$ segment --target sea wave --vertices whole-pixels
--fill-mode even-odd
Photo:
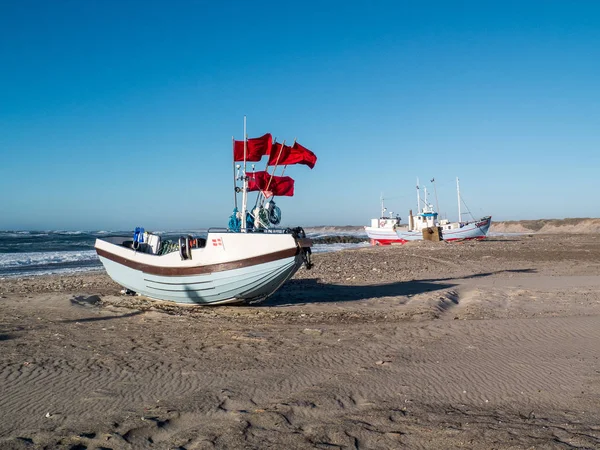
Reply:
[[[19,267],[46,264],[57,264],[69,262],[75,262],[88,261],[98,259],[95,250],[88,250],[84,251],[66,251],[44,252],[14,253],[8,253],[0,254],[0,269],[4,268]]]
[[[14,238],[19,239],[37,237],[46,237],[51,234],[48,232],[43,232],[21,231],[0,231],[0,238]]]
[[[62,251],[38,252],[0,253],[0,277],[15,276],[26,276],[53,273],[60,273],[84,270],[88,270],[102,267],[95,250],[84,250],[82,251]]]
[[[347,243],[325,244],[314,244],[312,248],[312,253],[321,253],[339,251],[343,250],[361,248],[370,246],[369,242],[363,242],[359,243]]]

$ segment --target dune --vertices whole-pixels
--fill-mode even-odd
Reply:
[[[548,219],[528,220],[493,222],[490,231],[504,233],[529,233],[552,234],[577,234],[600,233],[600,219],[596,218],[569,218],[565,219]]]

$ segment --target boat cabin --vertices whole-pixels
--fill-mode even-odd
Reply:
[[[401,218],[398,216],[394,217],[382,217],[378,219],[371,219],[371,227],[376,228],[393,228],[401,225],[400,224]]]

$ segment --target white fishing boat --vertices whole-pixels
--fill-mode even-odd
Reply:
[[[95,244],[96,251],[109,276],[130,293],[136,293],[153,299],[190,304],[218,304],[261,301],[269,297],[297,272],[303,263],[309,270],[312,241],[306,237],[302,228],[277,228],[282,214],[272,199],[277,195],[293,195],[293,178],[274,175],[277,168],[293,164],[304,164],[313,167],[317,157],[309,150],[295,143],[293,147],[271,143],[271,134],[255,139],[247,139],[244,119],[244,141],[233,141],[235,207],[228,228],[213,228],[198,236],[186,235],[174,241],[161,239],[159,235],[145,232],[143,228],[137,228],[132,236],[117,236],[98,238]],[[246,172],[247,161],[260,161],[262,156],[270,156],[264,172]],[[248,191],[259,191],[255,207],[248,211]],[[237,207],[237,193],[242,195],[241,211]]]
[[[423,202],[421,198],[419,185],[417,181],[417,199],[419,207],[417,215],[412,215],[412,209],[409,213],[408,226],[401,226],[399,217],[393,217],[393,213],[388,214],[381,198],[381,216],[371,220],[371,226],[366,226],[365,230],[372,245],[382,245],[403,244],[410,241],[424,240],[424,232],[433,233],[436,227],[442,241],[450,241],[480,239],[486,238],[491,224],[491,216],[486,216],[476,220],[462,221],[460,186],[457,178],[458,213],[459,221],[451,222],[446,219],[438,220],[438,213],[428,201],[426,187],[424,190],[425,194]]]

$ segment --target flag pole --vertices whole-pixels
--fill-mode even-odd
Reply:
[[[273,140],[272,144],[272,148],[277,142],[277,138],[276,136]],[[265,171],[268,172],[268,166],[269,168],[268,160],[267,158],[267,162],[265,167]]]
[[[234,199],[234,205],[236,209],[237,207],[237,195],[236,188],[237,190],[236,176],[236,172],[235,151],[235,141],[233,135],[232,138],[233,158],[233,171]]]
[[[275,174],[278,164],[279,160],[285,144],[285,139],[282,145],[281,151],[279,152],[275,167],[274,168],[273,173],[269,181],[269,185],[271,179]],[[281,174],[282,178],[284,174],[287,167],[287,165],[286,163],[283,167],[283,169]],[[297,141],[297,138],[294,138],[294,146]],[[273,198],[276,196],[274,195],[271,197]]]
[[[261,201],[262,191],[259,190],[257,194],[256,201],[253,210],[258,206],[260,199]],[[270,158],[267,158],[267,162],[264,171],[268,173],[269,171],[269,163],[268,159]],[[277,138],[276,136],[273,140],[273,145],[274,147],[277,142]]]
[[[265,190],[268,190],[269,186],[277,168],[281,154],[285,145],[285,140],[284,140],[281,146],[281,149],[278,154],[275,166],[274,167],[273,173],[271,174]]]
[[[256,201],[254,207],[255,209],[258,205],[260,200],[261,200],[262,192],[259,190],[257,194]],[[269,160],[270,155],[269,153],[266,164],[265,169],[264,171],[268,173],[269,169],[268,158]],[[272,146],[271,151],[277,142],[277,137],[275,137],[272,142]]]
[[[276,170],[282,153],[285,145],[285,139],[281,145],[281,148],[277,156],[276,165],[275,163],[274,169],[272,174],[270,174],[269,180],[266,187],[265,191],[268,191],[269,186],[270,188],[271,181],[274,175]],[[261,196],[257,197],[257,205],[258,203],[259,198],[261,199],[260,203],[262,207],[262,203],[263,204],[262,200],[267,198],[262,193],[261,191],[262,197],[262,199]],[[267,163],[267,167],[266,170],[268,174],[268,161]]]
[[[287,163],[286,165],[284,165],[281,176],[283,176],[287,167]],[[294,145],[293,143],[292,147],[296,144],[297,140],[297,138],[294,139]]]
[[[259,204],[260,199],[261,201],[262,191],[259,190],[257,193],[255,204],[252,210],[253,211]],[[266,165],[264,171],[268,173],[269,171],[268,157],[267,160]],[[272,147],[277,143],[277,137],[273,138]],[[270,153],[269,156],[270,158]]]
[[[244,115],[244,157],[243,180],[242,205],[242,217],[241,224],[242,224],[241,228],[244,233],[246,230],[246,220],[247,198],[247,177],[246,173],[247,161],[247,138],[246,119],[246,115]]]

